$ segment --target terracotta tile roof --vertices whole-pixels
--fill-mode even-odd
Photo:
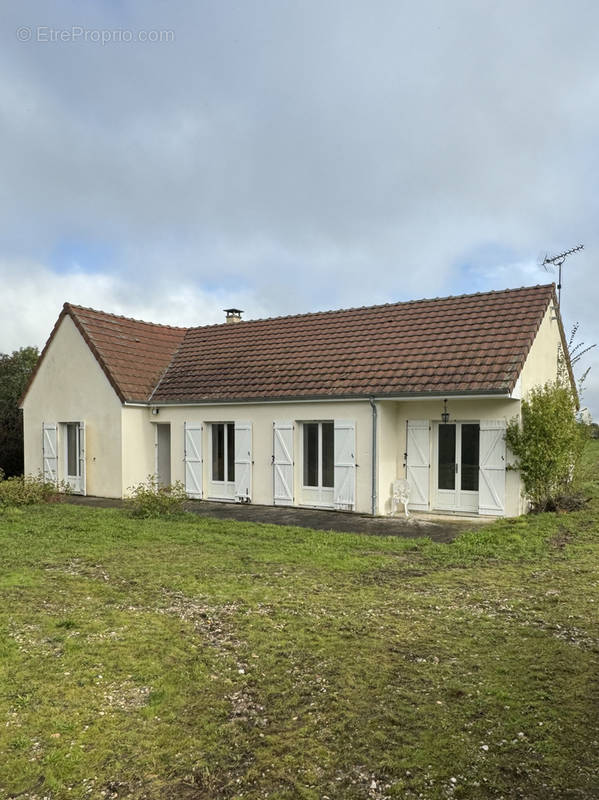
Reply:
[[[185,329],[145,322],[65,303],[60,315],[20,402],[22,403],[64,315],[70,315],[122,402],[186,403],[289,398],[476,393],[507,393],[513,388],[548,305],[556,293],[553,284],[543,286],[282,317]]]
[[[554,291],[553,284],[509,290],[243,322],[188,329],[176,353],[151,398],[153,402],[189,402],[346,396],[473,393],[507,393],[513,388]],[[106,342],[113,358],[118,358],[119,344]]]
[[[145,322],[65,303],[63,313],[69,315],[85,339],[121,400],[131,402],[146,402],[185,336],[186,329]]]

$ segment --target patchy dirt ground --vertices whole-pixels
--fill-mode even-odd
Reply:
[[[395,536],[412,538],[428,537],[437,542],[450,542],[460,533],[488,523],[489,519],[440,517],[430,518],[424,515],[413,515],[407,520],[402,517],[390,518],[323,510],[292,507],[281,507],[212,502],[208,501],[189,501],[186,505],[186,510],[203,517],[288,526],[294,526],[326,531],[349,532],[380,536]],[[114,499],[72,495],[67,498],[67,502],[79,505],[103,507],[122,507],[123,501]]]

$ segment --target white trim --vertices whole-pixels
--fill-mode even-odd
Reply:
[[[412,402],[438,402],[446,397],[449,400],[466,400],[493,399],[497,400],[514,399],[509,392],[478,394],[454,394],[447,392],[433,395],[427,393],[420,395],[407,395],[359,396],[355,397],[349,396],[336,397],[326,396],[321,397],[317,396],[290,398],[257,398],[253,400],[212,400],[174,403],[160,402],[154,401],[146,404],[124,403],[125,406],[131,406],[165,408],[202,407],[211,406],[239,406],[273,404],[329,403],[344,402],[359,402],[370,403],[371,399],[377,402],[391,401]]]
[[[194,499],[201,499],[203,495],[203,424],[184,421],[184,476],[185,490],[188,496]]]
[[[522,386],[521,373],[518,377],[510,396],[511,399],[515,399],[519,400],[522,399]]]
[[[232,420],[227,421],[210,421],[205,423],[210,426],[209,447],[209,482],[218,486],[228,484],[235,486],[235,480],[229,481],[227,477],[229,471],[228,444],[229,435],[228,428],[229,424],[234,428],[233,436],[235,442],[235,427],[236,423]],[[215,426],[223,425],[223,480],[214,478],[214,438]],[[235,455],[232,462],[235,464]]]
[[[42,472],[44,480],[51,483],[58,484],[58,450],[59,442],[58,423],[50,423],[42,422]]]
[[[356,461],[355,457],[356,439],[356,426],[354,420],[335,420],[334,425],[334,505],[337,510],[353,511],[355,507],[356,489]]]
[[[235,498],[236,502],[250,503],[252,496],[252,422],[236,420],[234,424],[234,453],[235,475],[235,484],[234,488]]]
[[[294,449],[295,427],[293,421],[273,421],[273,451],[272,455],[273,499],[273,505],[283,505],[292,506],[294,502]]]
[[[410,486],[410,498],[409,505],[413,510],[426,511],[430,510],[431,485],[431,424],[429,419],[407,419],[406,426],[405,477]]]
[[[335,429],[335,420],[301,420],[301,445],[302,459],[301,482],[301,492],[313,490],[314,491],[329,490],[333,491],[334,487],[334,482],[332,486],[324,486],[322,482],[323,478],[322,461],[322,424],[329,424],[333,426],[333,437]],[[308,485],[304,483],[306,461],[305,442],[305,425],[317,425],[318,434],[317,447],[317,485]],[[334,449],[332,454],[333,482],[334,480]]]
[[[456,426],[455,451],[455,461],[457,469],[455,473],[455,484],[454,489],[439,489],[439,428],[442,423],[435,420],[432,427],[433,431],[433,453],[432,472],[433,502],[431,507],[432,511],[440,511],[460,514],[465,513],[478,514],[479,504],[479,491],[461,489],[462,469],[461,449],[462,443],[461,431],[463,425],[479,425],[479,443],[480,441],[480,420],[450,420],[447,424]],[[470,500],[469,505],[464,505],[463,500]],[[479,470],[480,468],[480,452],[479,454]],[[451,505],[452,499],[455,504]]]
[[[155,450],[154,457],[154,469],[153,473],[156,479],[158,479],[158,431],[157,422],[151,421],[154,426],[154,446]]]
[[[481,420],[480,459],[479,504],[479,514],[502,517],[505,513],[507,448],[505,439],[506,419]]]
[[[85,430],[84,423],[80,421],[60,422],[58,427],[62,433],[62,456],[58,460],[58,466],[61,477],[69,486],[72,493],[76,494],[85,495]],[[71,475],[68,471],[69,461],[68,447],[69,445],[69,426],[73,426],[75,433],[75,441],[76,473]]]
[[[78,455],[80,467],[80,487],[81,493],[84,497],[86,494],[86,437],[85,422],[80,420],[79,425],[79,453]]]
[[[207,474],[207,479],[204,491],[206,499],[222,502],[235,502],[235,480],[231,481],[227,480],[228,470],[228,425],[235,426],[235,421],[230,419],[227,421],[222,420],[204,421],[204,423],[207,427],[207,440],[208,448],[206,458],[209,460],[206,468]],[[214,465],[214,437],[216,425],[224,425],[223,440],[224,453],[223,464],[223,480],[214,479],[213,475]],[[235,433],[233,433],[234,441],[235,444]],[[233,458],[235,465],[235,454]],[[236,476],[236,466],[235,471]]]

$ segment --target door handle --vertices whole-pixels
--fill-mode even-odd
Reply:
[[[456,461],[455,466],[455,472],[457,475],[458,471],[458,464]]]

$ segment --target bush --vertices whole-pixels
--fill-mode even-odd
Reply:
[[[159,517],[181,513],[187,497],[183,484],[179,481],[170,486],[159,486],[158,477],[150,474],[145,481],[128,489],[129,495],[125,500],[133,516],[145,518]]]
[[[69,492],[69,487],[63,483],[58,486],[51,482],[46,481],[42,475],[12,477],[5,479],[0,469],[0,508],[21,506],[47,502],[56,502],[62,500],[63,495]]]
[[[519,470],[532,511],[567,510],[580,506],[580,468],[582,455],[588,436],[588,426],[578,423],[575,416],[576,404],[572,389],[557,380],[532,390],[521,406],[521,422],[515,419],[509,423],[506,433],[506,443],[516,458],[515,468]]]

